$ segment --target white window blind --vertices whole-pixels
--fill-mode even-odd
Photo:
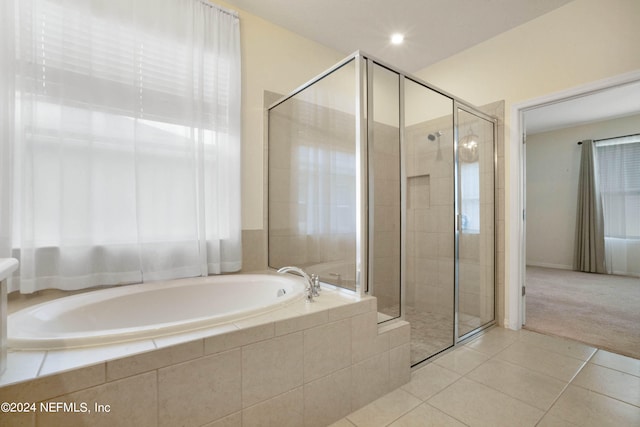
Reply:
[[[12,232],[9,238],[13,254],[21,259],[21,268],[11,287],[28,293],[46,287],[73,289],[96,285],[172,278],[239,270],[241,263],[240,236],[240,64],[239,21],[235,14],[198,0],[92,0],[14,0],[12,8],[14,26],[3,29],[3,36],[12,38],[15,75],[2,82],[15,93],[12,118],[3,117],[3,123],[11,121],[14,136],[12,148]]]
[[[603,199],[605,228],[605,235],[609,237],[628,238],[640,239],[640,135],[603,140],[596,142],[600,183],[600,191]]]
[[[596,141],[596,152],[599,188],[602,199],[605,240],[605,254],[608,273],[635,276],[640,276],[640,134],[623,137]]]

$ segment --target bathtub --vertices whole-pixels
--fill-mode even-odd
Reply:
[[[22,309],[8,316],[8,344],[11,349],[35,349],[44,350],[92,346],[150,338],[197,330],[275,310],[303,297],[305,283],[302,278],[288,274],[239,274],[193,278],[162,282],[156,282],[105,289],[61,298]]]

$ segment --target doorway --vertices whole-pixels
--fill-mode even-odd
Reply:
[[[612,119],[611,114],[622,116],[632,114],[634,105],[624,106],[623,100],[613,94],[622,92],[629,92],[640,86],[640,73],[636,72],[584,86],[580,88],[533,100],[513,106],[512,113],[518,120],[511,133],[511,146],[513,155],[520,160],[518,166],[511,171],[510,179],[519,185],[514,185],[510,194],[512,203],[511,244],[517,249],[508,261],[511,273],[509,280],[507,312],[509,319],[513,319],[508,326],[515,329],[526,323],[526,294],[521,287],[527,282],[526,271],[527,261],[532,262],[531,252],[537,243],[530,241],[531,237],[540,237],[529,232],[529,239],[527,233],[528,222],[532,221],[535,209],[525,195],[540,189],[532,189],[527,164],[535,150],[530,150],[532,140],[531,127],[540,126],[534,122],[546,112],[551,112],[556,122],[551,124],[551,128],[561,128],[586,126],[583,130],[595,139],[605,136],[594,135],[593,129],[589,129],[587,123]],[[614,107],[608,106],[608,117],[585,107],[593,100],[608,98],[619,101]],[[558,254],[547,266],[540,260],[534,260],[538,268],[555,268],[566,271],[571,268],[572,261]],[[566,120],[573,120],[573,123],[560,123],[562,107],[573,105],[573,118],[566,115]],[[566,148],[565,154],[574,156],[579,154],[577,143],[581,138],[575,137]],[[557,158],[563,155],[555,151],[556,161],[563,162],[567,173],[572,171],[575,160],[568,157],[564,160]],[[571,240],[567,246],[572,246],[575,224],[566,227]],[[575,192],[567,203],[575,207],[577,196]],[[538,128],[533,134],[545,133],[545,129]],[[582,115],[575,115],[575,111],[582,111]],[[624,107],[629,109],[625,112],[619,111]],[[551,215],[555,222],[559,217]],[[636,112],[640,113],[640,108],[636,107]],[[576,104],[584,107],[575,108]],[[560,246],[567,244],[565,240]]]

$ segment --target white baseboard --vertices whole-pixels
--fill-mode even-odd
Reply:
[[[573,270],[573,266],[571,265],[555,264],[548,263],[534,262],[527,262],[527,267],[531,266],[534,267],[538,267],[551,268],[567,270]]]

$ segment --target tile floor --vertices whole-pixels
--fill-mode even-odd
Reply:
[[[640,361],[593,348],[574,341],[544,335],[525,330],[513,331],[501,328],[494,329],[454,350],[447,353],[423,367],[413,371],[410,382],[335,423],[333,427],[364,427],[387,426],[397,427],[458,426],[527,426],[554,427],[567,426],[640,426]]]

